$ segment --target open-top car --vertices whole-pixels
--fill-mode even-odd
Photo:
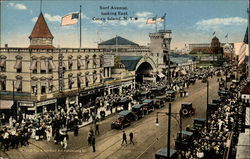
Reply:
[[[139,118],[137,119],[144,117],[144,116],[147,112],[147,110],[146,105],[148,105],[144,103],[142,104],[137,104],[132,106],[132,112]]]
[[[161,108],[165,106],[166,98],[165,96],[156,96],[154,100],[154,106],[157,108]]]
[[[154,111],[154,103],[152,99],[147,99],[142,102],[145,103],[146,105],[145,109],[146,108],[148,112],[150,112]]]
[[[124,110],[118,113],[118,119],[115,121],[111,123],[111,129],[123,129],[123,128],[128,126],[132,123],[130,122],[137,120],[137,116],[132,112],[127,110]]]

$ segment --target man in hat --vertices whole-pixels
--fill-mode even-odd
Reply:
[[[125,131],[123,131],[122,144],[121,144],[122,146],[124,142],[125,142],[127,146],[127,139]]]

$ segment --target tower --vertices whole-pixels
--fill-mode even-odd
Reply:
[[[156,33],[151,33],[149,34],[150,40],[150,47],[151,53],[152,53],[154,58],[157,62],[158,72],[165,72],[168,66],[168,56],[170,51],[171,35],[171,30],[160,30]]]
[[[30,36],[29,37],[30,41],[30,45],[29,48],[36,49],[49,49],[56,48],[53,45],[53,38],[54,38],[50,31],[50,30],[46,22],[42,13],[43,12],[41,12],[38,18]]]

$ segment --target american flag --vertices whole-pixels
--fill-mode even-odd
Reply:
[[[165,21],[166,13],[161,17],[156,19],[157,22],[164,22]]]
[[[64,26],[76,24],[78,23],[79,13],[70,13],[72,14],[68,14],[63,17],[62,16],[61,22],[61,26]]]
[[[156,16],[152,18],[148,18],[146,22],[146,24],[156,24],[156,21],[157,17]]]

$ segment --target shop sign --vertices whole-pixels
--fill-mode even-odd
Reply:
[[[114,55],[104,55],[104,67],[114,67]]]
[[[29,107],[33,107],[34,105],[34,103],[29,101],[20,101],[19,104],[19,106]]]
[[[56,103],[57,101],[57,99],[51,99],[53,100],[49,100],[40,102],[37,103],[37,106],[42,106]]]

